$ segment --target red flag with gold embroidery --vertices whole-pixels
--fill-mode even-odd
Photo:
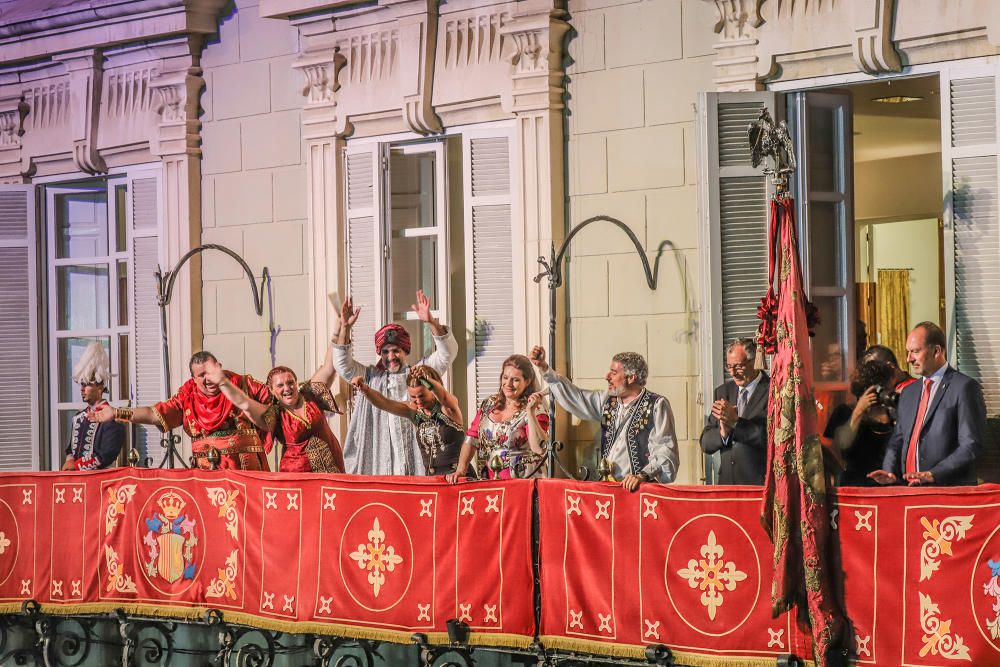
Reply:
[[[773,309],[763,306],[762,337],[773,331],[774,339],[761,341],[773,355],[768,412],[768,462],[762,513],[763,526],[773,541],[775,570],[772,594],[772,611],[775,616],[797,606],[811,625],[816,661],[825,666],[830,651],[836,648],[843,630],[843,620],[831,592],[828,553],[830,525],[822,451],[812,386],[812,365],[809,338],[811,304],[807,302],[803,288],[793,212],[793,201],[789,198],[776,198],[771,201],[771,235],[770,284],[774,286],[774,275],[777,268],[776,298]]]

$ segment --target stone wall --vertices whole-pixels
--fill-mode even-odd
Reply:
[[[705,417],[700,394],[697,308],[702,300],[699,278],[695,106],[697,92],[712,90],[715,7],[701,0],[569,0],[570,21],[576,32],[569,40],[568,189],[571,221],[574,226],[591,215],[607,214],[621,219],[636,233],[652,263],[664,241],[657,291],[647,289],[640,262],[625,234],[600,222],[580,233],[572,249],[569,289],[570,375],[582,386],[602,388],[612,353],[628,350],[641,352],[650,363],[649,388],[670,398],[682,457],[678,483],[697,483],[703,474],[698,439]],[[594,435],[594,424],[576,425],[570,438],[582,457],[587,455]]]
[[[297,30],[287,22],[259,17],[257,0],[238,0],[223,11],[218,35],[207,44],[202,59],[206,86],[203,98],[203,243],[220,243],[241,254],[258,277],[266,265],[273,278],[274,322],[281,330],[277,340],[277,361],[294,369],[301,376],[309,376],[313,369],[307,368],[309,333],[306,171],[301,139],[302,75],[290,67],[299,50]],[[211,252],[203,267],[204,347],[216,353],[227,367],[263,377],[270,368],[268,320],[255,314],[249,284],[238,264]]]

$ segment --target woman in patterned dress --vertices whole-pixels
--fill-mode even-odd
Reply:
[[[344,462],[340,443],[330,428],[325,416],[326,412],[340,412],[330,388],[336,376],[333,369],[331,352],[329,348],[324,363],[307,382],[299,384],[295,374],[289,367],[277,366],[269,372],[266,384],[273,397],[273,402],[265,405],[249,397],[238,387],[227,381],[221,367],[217,364],[209,369],[209,379],[218,384],[232,403],[241,410],[259,427],[268,433],[264,448],[269,454],[276,441],[285,444],[278,469],[283,472],[344,472]]]
[[[444,388],[440,374],[432,366],[418,365],[409,369],[406,380],[407,391],[410,398],[409,402],[396,401],[388,398],[365,383],[363,377],[359,375],[352,378],[352,384],[375,407],[413,422],[426,473],[430,475],[440,475],[453,472],[456,468],[464,437],[462,412],[457,399]]]
[[[545,443],[549,420],[542,396],[538,391],[538,383],[532,364],[526,356],[514,354],[503,362],[499,391],[485,400],[480,406],[467,434],[456,471],[447,477],[448,481],[454,483],[465,476],[473,456],[477,454],[479,467],[491,478],[507,479],[533,474],[543,474],[541,463],[546,453]],[[497,472],[492,469],[500,464],[502,468]]]

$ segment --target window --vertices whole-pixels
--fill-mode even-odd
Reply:
[[[82,406],[78,386],[72,380],[72,369],[90,342],[99,341],[110,355],[112,377],[107,394],[113,405],[146,404],[163,398],[159,321],[154,274],[159,262],[158,174],[136,170],[134,174],[75,182],[29,186],[3,186],[0,190],[0,238],[0,272],[5,272],[0,298],[17,315],[0,326],[0,348],[11,351],[12,358],[2,360],[18,377],[35,378],[28,384],[33,390],[10,400],[26,404],[13,411],[0,411],[0,469],[19,470],[60,466],[70,437],[72,418]],[[154,427],[134,426],[130,438],[143,455],[159,456],[159,433]],[[32,205],[37,195],[40,206],[37,219]]]
[[[376,360],[371,342],[375,331],[387,322],[398,322],[409,330],[413,343],[411,359],[417,359],[435,349],[429,330],[418,322],[410,309],[416,289],[424,289],[436,317],[451,327],[459,344],[459,355],[448,378],[454,392],[470,410],[477,401],[496,390],[501,361],[514,351],[510,129],[484,128],[429,141],[409,142],[349,141],[344,151],[347,289],[362,311],[353,333],[356,357],[367,364]],[[468,360],[466,373],[461,367],[462,359]]]

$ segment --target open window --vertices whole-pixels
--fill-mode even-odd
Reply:
[[[413,342],[411,356],[416,359],[434,350],[431,335],[410,310],[416,289],[424,289],[436,318],[452,327],[461,353],[446,381],[470,412],[479,400],[496,391],[502,360],[514,352],[513,233],[514,204],[511,181],[511,129],[505,126],[470,129],[434,141],[382,142],[377,140],[348,142],[344,154],[346,189],[347,290],[363,311],[353,331],[354,355],[365,364],[376,361],[372,341],[375,331],[387,322],[397,322],[408,328]]]

